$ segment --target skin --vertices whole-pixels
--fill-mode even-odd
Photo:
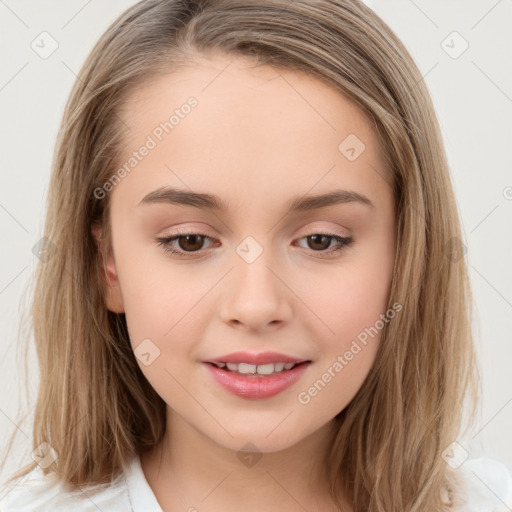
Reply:
[[[129,96],[121,116],[129,128],[126,144],[126,160],[171,113],[193,95],[199,103],[110,193],[113,253],[107,256],[107,307],[112,311],[125,313],[133,349],[148,338],[161,353],[147,366],[138,361],[145,376],[168,406],[167,433],[163,444],[140,458],[144,474],[163,510],[240,511],[337,510],[329,497],[323,461],[335,431],[334,417],[348,405],[362,385],[374,361],[381,331],[307,404],[299,403],[298,394],[311,386],[348,348],[359,333],[376,322],[386,310],[396,243],[394,202],[373,126],[356,105],[329,84],[300,73],[267,67],[240,58],[200,57],[187,69],[155,79]],[[202,361],[240,350],[256,353],[271,350],[312,361],[301,379],[281,394],[264,400],[244,399],[231,394],[214,382]],[[162,203],[138,206],[143,196],[163,185],[219,195],[230,206],[224,213]],[[374,207],[354,201],[298,214],[285,214],[285,205],[293,197],[330,192],[337,187],[367,195]],[[178,228],[209,236],[212,240],[171,242],[173,248],[191,256],[182,258],[165,252],[154,238],[173,235]],[[367,146],[355,161],[349,161],[337,146],[352,132]],[[246,236],[252,236],[264,252],[250,265],[235,250]],[[314,244],[307,236],[324,232],[353,237],[353,243],[337,253],[327,254],[340,245],[332,238]],[[249,468],[236,455],[248,441],[256,446],[261,458]]]

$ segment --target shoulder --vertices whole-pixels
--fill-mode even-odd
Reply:
[[[119,476],[112,483],[86,487],[81,490],[71,490],[63,485],[53,473],[44,476],[42,469],[38,466],[29,473],[8,485],[2,485],[0,499],[0,512],[59,512],[70,511],[72,506],[75,512],[96,512],[100,510],[104,512],[114,512],[130,510],[128,494],[124,482],[123,474]]]
[[[451,470],[454,489],[452,497],[454,512],[510,512],[512,508],[512,470],[501,461],[488,457],[480,457],[466,460],[460,467]]]

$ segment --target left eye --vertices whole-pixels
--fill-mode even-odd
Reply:
[[[214,241],[212,238],[204,234],[196,233],[181,233],[168,237],[159,237],[155,239],[159,246],[163,247],[164,251],[183,257],[189,257],[187,253],[194,254],[201,250],[204,240]],[[311,251],[318,253],[330,254],[342,251],[345,247],[350,245],[353,241],[352,237],[345,237],[333,234],[319,233],[313,233],[298,240],[306,239],[317,248]],[[330,246],[332,241],[338,242],[338,248],[325,251]],[[181,250],[175,250],[173,243],[177,241]]]

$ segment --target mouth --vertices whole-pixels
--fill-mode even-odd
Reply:
[[[245,399],[268,399],[283,392],[299,381],[313,362],[307,359],[307,361],[289,362],[277,361],[279,362],[261,364],[239,363],[219,361],[202,363],[208,370],[210,375],[216,383],[232,394]]]
[[[209,362],[205,363],[227,372],[249,377],[261,378],[288,372],[299,366],[306,365],[312,362],[308,360],[296,363],[290,362],[281,362],[262,364],[259,365],[246,363],[218,362]]]

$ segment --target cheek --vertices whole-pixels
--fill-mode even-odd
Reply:
[[[132,281],[123,291],[126,319],[131,342],[134,349],[144,339],[148,338],[154,341],[162,352],[162,356],[170,352],[175,354],[186,349],[190,351],[192,347],[183,341],[188,338],[193,338],[195,332],[200,340],[201,323],[205,317],[205,303],[200,299],[208,293],[208,288],[204,282],[195,284],[189,280],[185,281],[176,273],[168,272],[167,276],[160,274],[159,279],[153,280],[147,274]],[[178,343],[174,340],[182,340]]]
[[[145,338],[166,341],[175,330],[179,329],[189,321],[199,319],[196,305],[202,296],[206,294],[211,284],[204,280],[190,280],[191,274],[184,271],[183,267],[167,258],[162,248],[130,233],[127,226],[121,224],[117,229],[118,236],[115,248],[117,273],[121,287],[124,308],[132,345],[136,346]]]
[[[333,417],[349,404],[364,382],[374,362],[384,328],[391,320],[385,316],[391,279],[394,254],[393,247],[386,238],[372,248],[368,247],[349,257],[338,267],[334,268],[328,279],[314,279],[315,287],[309,282],[308,304],[312,305],[316,314],[309,328],[317,334],[316,340],[321,356],[313,376],[305,383],[297,397],[298,402],[312,415],[326,415]],[[392,317],[396,316],[394,310],[387,313]]]
[[[357,336],[362,330],[373,325],[386,310],[391,282],[395,252],[392,217],[379,221],[344,254],[326,270],[306,276],[304,288],[299,292],[306,298],[306,302],[325,325],[323,331],[327,334],[323,338],[344,343]],[[296,282],[302,282],[299,278]]]
[[[326,420],[331,419],[349,404],[362,386],[374,362],[385,323],[380,316],[385,315],[388,291],[387,273],[379,276],[363,265],[358,273],[353,266],[349,275],[340,275],[336,282],[343,283],[336,287],[331,286],[329,294],[318,294],[308,296],[317,309],[321,322],[313,320],[316,325],[311,324],[310,330],[317,333],[315,339],[319,352],[319,357],[311,376],[304,383],[297,396],[297,400],[309,417],[320,417]]]
[[[306,298],[305,302],[313,314],[309,313],[305,316],[311,327],[317,333],[321,333],[320,338],[326,350],[330,347],[341,350],[362,332],[375,324],[386,309],[391,277],[391,269],[387,268],[386,264],[382,265],[367,258],[335,268],[325,277],[317,276],[309,282],[304,282],[302,292],[297,292]]]
[[[145,253],[151,254],[151,259],[141,266],[142,258],[136,257],[124,260],[120,266],[120,275],[127,326],[131,344],[142,371],[160,395],[167,399],[171,396],[180,396],[181,388],[171,376],[175,376],[179,381],[193,369],[199,357],[199,347],[205,331],[207,322],[211,320],[213,312],[210,296],[212,279],[201,278],[166,260],[165,256],[156,259],[152,250]],[[150,357],[141,355],[149,353]]]

